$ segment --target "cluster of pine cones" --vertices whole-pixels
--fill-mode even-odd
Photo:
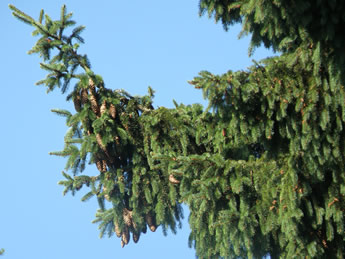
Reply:
[[[141,232],[146,233],[146,226],[140,231],[137,230],[137,226],[132,217],[133,212],[132,211],[127,209],[128,208],[124,208],[122,214],[125,225],[122,231],[117,223],[115,223],[115,228],[114,230],[117,236],[117,237],[121,237],[121,246],[123,247],[129,243],[130,239],[130,232],[132,232],[132,237],[134,242],[137,243],[139,239],[140,235]],[[147,224],[152,232],[156,232],[155,231],[157,227],[155,223],[153,218],[150,213],[147,213],[145,219]]]
[[[97,100],[98,98],[95,85],[92,79],[90,77],[88,88],[83,88],[73,96],[74,107],[77,112],[80,112],[85,104],[90,104],[91,108],[93,112],[97,117],[97,118],[101,117],[104,113],[108,112],[108,113],[112,119],[115,119],[117,115],[117,111],[115,105],[111,103],[107,103],[105,99],[100,106]],[[149,212],[145,216],[145,227],[142,229],[138,229],[136,224],[133,220],[133,212],[125,207],[122,212],[123,220],[125,224],[121,229],[118,223],[115,223],[114,232],[116,233],[117,237],[121,237],[121,246],[123,247],[129,243],[130,239],[130,234],[132,231],[132,237],[134,242],[137,243],[139,239],[141,232],[146,234],[147,224],[152,232],[155,232],[157,227],[155,221],[154,217]],[[96,161],[97,169],[102,173],[107,172],[107,162],[112,162],[102,159]],[[102,138],[99,133],[95,134],[98,145],[102,150],[107,157],[108,152],[105,145],[102,142]],[[178,184],[181,182],[175,178],[173,174],[169,174],[169,181],[173,184]],[[93,134],[93,130],[90,126],[89,128],[85,129],[89,135]],[[105,197],[108,201],[110,199],[109,195],[105,195]]]
[[[89,79],[89,87],[88,89],[84,88],[80,91],[76,93],[73,97],[74,106],[76,111],[79,112],[81,111],[83,105],[89,102],[90,102],[91,106],[91,108],[98,118],[100,116],[107,111],[107,104],[105,100],[103,102],[101,106],[99,107],[97,100],[96,92],[94,83],[93,83],[92,79]],[[114,119],[116,118],[116,109],[114,104],[110,104],[109,107],[109,112],[110,116]]]

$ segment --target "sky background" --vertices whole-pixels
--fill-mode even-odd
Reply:
[[[188,84],[200,71],[205,70],[218,74],[231,70],[245,69],[252,64],[252,59],[258,60],[274,54],[270,51],[259,47],[253,57],[248,57],[249,37],[238,40],[239,26],[232,27],[229,32],[225,32],[221,24],[217,24],[206,16],[200,18],[198,14],[198,0],[187,0],[164,1],[160,0],[106,1],[15,0],[11,2],[0,0],[0,24],[1,28],[0,43],[0,87],[1,91],[0,112],[1,117],[0,132],[1,141],[0,158],[0,248],[5,248],[4,259],[64,259],[81,258],[146,259],[195,258],[194,249],[188,248],[189,227],[188,222],[188,208],[184,209],[185,219],[182,227],[175,236],[169,231],[168,237],[163,236],[161,228],[141,236],[137,245],[131,242],[123,249],[120,245],[120,239],[116,237],[99,239],[99,232],[96,224],[91,223],[98,207],[95,198],[83,204],[80,200],[85,190],[73,197],[69,194],[62,196],[63,187],[56,184],[62,179],[61,172],[65,165],[65,159],[47,155],[51,151],[63,150],[63,138],[67,129],[64,118],[58,117],[49,111],[54,108],[72,109],[72,104],[65,101],[65,97],[58,91],[48,94],[43,86],[36,86],[35,82],[45,77],[45,72],[39,68],[40,58],[36,55],[27,56],[27,52],[37,40],[31,36],[32,28],[14,18],[8,7],[9,2],[36,19],[42,7],[53,19],[59,19],[60,8],[63,4],[67,4],[67,10],[73,12],[78,25],[85,25],[86,29],[82,35],[86,42],[80,49],[80,53],[87,53],[94,72],[101,75],[105,81],[106,87],[114,89],[124,89],[133,95],[145,95],[149,84],[156,92],[154,106],[173,107],[173,99],[180,103],[188,104],[197,103],[208,104],[202,98],[202,93]],[[97,169],[90,165],[84,172],[91,174]]]

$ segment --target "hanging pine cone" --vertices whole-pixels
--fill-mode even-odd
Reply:
[[[140,233],[137,233],[133,232],[133,239],[134,243],[137,243],[139,239],[140,235]]]
[[[150,213],[146,214],[146,221],[149,226],[150,230],[153,232],[155,232],[156,228],[157,228],[154,222],[154,220]]]
[[[105,160],[98,160],[97,162],[96,160],[96,165],[98,170],[102,173],[106,172],[107,170],[107,165]]]
[[[146,221],[149,226],[153,224],[152,215],[151,217],[150,213],[147,213],[145,217]]]
[[[92,79],[90,77],[89,79],[89,87],[92,93],[96,92],[95,91],[95,85]]]
[[[82,89],[81,94],[81,100],[82,104],[84,104],[88,102],[88,93],[87,89]]]
[[[130,238],[130,236],[129,231],[127,226],[126,225],[122,234],[122,240],[126,246],[129,242]]]
[[[74,106],[76,111],[79,112],[81,111],[81,97],[78,92],[73,98]]]
[[[113,224],[115,225],[114,230],[115,233],[117,237],[121,237],[122,233],[122,231],[120,229],[118,224],[117,223]]]
[[[91,107],[92,111],[97,115],[99,115],[99,107],[97,101],[96,95],[93,93],[90,94],[90,99]]]
[[[141,231],[142,233],[146,234],[147,230],[147,226],[145,223],[144,226]]]
[[[105,160],[102,160],[102,171],[100,172],[107,172],[107,164]]]
[[[96,166],[97,168],[101,173],[102,169],[102,164],[101,160],[97,160],[99,161],[96,161]]]
[[[121,241],[121,247],[123,248],[125,245],[124,241],[122,239]]]
[[[123,218],[125,223],[128,227],[132,226],[132,211],[131,211],[126,208],[124,208],[123,211]]]
[[[90,78],[89,77],[89,82],[90,96],[91,108],[96,115],[99,115],[99,106],[97,100],[96,94],[95,85],[92,79]]]
[[[110,104],[109,111],[110,115],[114,120],[116,117],[116,108],[114,104]]]
[[[173,175],[174,174],[170,174],[169,177],[169,181],[173,184],[179,184],[180,182],[180,181],[176,179]]]
[[[152,225],[150,226],[149,227],[152,232],[155,232],[157,228],[156,225]]]
[[[107,152],[105,145],[103,144],[101,135],[98,133],[96,135],[96,140],[100,148],[105,152]]]
[[[136,224],[134,220],[133,222],[133,216],[132,219],[132,226],[136,231],[137,229],[137,224]]]
[[[106,100],[104,100],[100,108],[100,114],[103,115],[106,111],[107,107],[106,106]]]

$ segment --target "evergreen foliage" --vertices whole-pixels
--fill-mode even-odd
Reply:
[[[99,223],[100,233],[121,237],[122,246],[127,245],[131,236],[135,243],[148,228],[153,232],[160,225],[164,232],[170,227],[174,233],[182,217],[182,202],[190,208],[190,245],[195,247],[197,256],[201,258],[261,258],[268,255],[272,258],[341,258],[345,256],[344,238],[345,178],[344,127],[345,117],[344,62],[344,3],[336,0],[329,1],[201,0],[200,13],[207,13],[223,23],[225,28],[237,22],[243,23],[243,32],[252,34],[252,49],[262,44],[282,53],[279,57],[269,58],[255,64],[246,71],[229,71],[220,76],[203,71],[189,83],[202,91],[209,104],[206,109],[196,104],[188,106],[175,104],[175,109],[160,108],[154,109],[152,105],[154,94],[150,87],[146,96],[132,96],[123,90],[112,90],[105,87],[103,79],[92,71],[88,57],[78,53],[79,44],[84,42],[80,34],[85,27],[77,25],[69,36],[64,35],[65,28],[76,25],[63,5],[60,20],[54,21],[42,11],[37,21],[13,6],[9,6],[17,18],[35,27],[34,34],[41,37],[29,53],[38,53],[44,60],[40,67],[49,73],[46,78],[38,82],[51,91],[58,87],[74,103],[75,111],[53,110],[56,114],[65,117],[69,130],[65,137],[65,148],[52,154],[67,157],[65,179],[59,183],[65,187],[64,194],[69,192],[73,194],[85,186],[91,190],[82,198],[83,202],[96,195],[100,207],[93,222]],[[95,164],[99,172],[97,176],[88,176],[84,170],[87,164]],[[73,83],[75,87],[68,92],[68,86]]]

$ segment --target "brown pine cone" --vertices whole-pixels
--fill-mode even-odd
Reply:
[[[107,165],[105,160],[98,160],[97,162],[96,160],[96,165],[98,170],[103,173],[107,171]]]
[[[103,167],[102,166],[102,162],[103,161],[99,160],[97,161],[96,162],[96,166],[99,171],[102,172]]]
[[[120,229],[118,224],[117,223],[113,224],[115,225],[114,230],[115,233],[117,237],[121,237],[122,233],[122,231]]]
[[[82,89],[81,94],[81,100],[82,104],[84,104],[88,102],[88,93],[87,89]]]
[[[129,231],[127,226],[126,225],[122,234],[122,240],[126,246],[128,244],[130,240],[130,236]]]
[[[152,232],[155,232],[157,228],[156,225],[152,225],[150,226],[149,227]]]
[[[106,106],[106,101],[104,100],[100,108],[100,114],[103,115],[106,111],[107,107]]]
[[[181,182],[175,178],[173,174],[170,174],[169,177],[169,181],[173,184],[178,184]]]
[[[116,108],[114,104],[110,104],[109,111],[110,115],[114,120],[116,117]]]
[[[92,79],[90,77],[89,80],[89,87],[92,93],[93,92],[94,94],[95,90],[95,85]]]
[[[105,160],[102,160],[102,171],[100,172],[106,172],[107,170],[107,164]]]
[[[131,211],[126,208],[124,208],[123,211],[123,217],[125,224],[129,227],[131,227],[133,223],[132,218],[132,211]]]
[[[91,108],[94,113],[98,116],[99,114],[99,107],[97,101],[96,95],[93,93],[91,93],[90,96]]]
[[[147,226],[145,223],[144,226],[141,231],[142,233],[146,234],[147,230]]]
[[[140,235],[140,233],[138,233],[138,234],[133,232],[133,239],[134,243],[137,243],[139,239]]]
[[[149,226],[153,224],[153,220],[151,215],[149,214],[151,213],[147,213],[145,217],[146,221]]]
[[[147,213],[145,219],[146,217],[146,221],[149,226],[150,230],[153,232],[155,232],[156,228],[157,228],[154,222],[154,220],[150,213]]]
[[[105,145],[103,144],[101,135],[98,133],[96,135],[96,140],[100,148],[105,152],[107,152]]]
[[[79,93],[73,97],[74,106],[76,111],[79,112],[81,111],[81,95],[80,97]]]

